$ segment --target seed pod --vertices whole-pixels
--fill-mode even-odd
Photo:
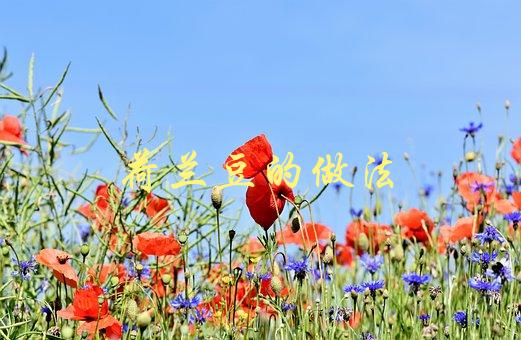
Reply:
[[[222,191],[222,187],[218,185],[219,186],[215,186],[212,188],[211,197],[212,204],[215,209],[218,210],[221,208],[222,204],[222,198],[223,200]]]
[[[135,321],[139,312],[139,308],[137,303],[135,300],[131,299],[127,301],[126,312],[127,316],[131,321]]]
[[[90,251],[90,248],[88,244],[83,244],[81,247],[80,251],[81,253],[84,257],[88,255]]]
[[[297,233],[300,230],[302,223],[301,219],[299,215],[295,215],[297,216],[294,216],[291,222],[291,229],[293,233]]]

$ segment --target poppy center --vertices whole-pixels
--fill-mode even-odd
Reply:
[[[57,259],[60,264],[65,264],[69,258],[69,256],[67,255],[59,255],[58,254]]]

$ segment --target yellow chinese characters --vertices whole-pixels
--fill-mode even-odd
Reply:
[[[312,172],[316,177],[316,186],[319,187],[320,185],[320,179],[324,185],[339,182],[348,187],[353,187],[353,184],[342,178],[342,173],[344,168],[347,167],[347,163],[342,163],[343,154],[337,151],[335,158],[335,162],[336,163],[332,162],[332,158],[330,154],[326,154],[325,160],[323,157],[319,157],[313,169],[312,168]]]
[[[390,171],[385,169],[386,166],[392,163],[392,161],[388,159],[388,152],[382,152],[382,159],[380,163],[375,165],[369,176],[369,165],[373,164],[376,160],[374,157],[368,156],[368,161],[366,165],[365,172],[365,185],[369,190],[373,189],[373,179],[375,172],[380,176],[376,181],[376,187],[380,188],[387,185],[391,188],[395,187],[393,181],[389,178],[390,174]]]
[[[181,170],[179,174],[182,180],[175,183],[171,185],[172,189],[176,189],[188,185],[200,185],[205,186],[206,184],[204,180],[200,179],[192,179],[196,173],[192,170],[199,164],[195,160],[197,154],[195,150],[191,151],[181,156],[181,163],[176,167]]]
[[[244,158],[244,153],[238,153],[230,155],[233,161],[226,163],[225,167],[228,172],[228,183],[220,186],[222,188],[233,186],[254,186],[254,184],[250,182],[243,182],[244,177],[243,172],[247,165],[242,159]]]
[[[275,155],[271,164],[267,171],[267,176],[270,182],[276,185],[280,185],[283,179],[287,185],[291,188],[295,188],[298,182],[301,170],[300,166],[293,163],[294,156],[292,152],[288,152],[283,162],[279,164],[279,158]]]
[[[144,148],[141,152],[134,153],[134,160],[129,164],[130,170],[129,174],[122,180],[122,185],[129,185],[130,189],[134,190],[134,181],[141,182],[145,181],[146,182],[139,187],[142,189],[149,193],[150,193],[151,189],[151,184],[150,175],[151,169],[157,168],[157,165],[153,164],[148,164],[151,155],[148,149]]]

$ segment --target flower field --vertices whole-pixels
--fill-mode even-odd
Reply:
[[[140,147],[110,133],[99,119],[97,130],[107,147],[104,159],[121,165],[123,176],[84,171],[78,176],[69,176],[56,163],[72,147],[64,138],[65,132],[91,132],[70,126],[70,112],[60,109],[61,90],[67,69],[54,85],[37,90],[33,82],[31,61],[27,89],[13,89],[4,63],[0,64],[0,101],[15,105],[18,111],[0,113],[0,285],[1,297],[0,338],[5,339],[407,339],[517,339],[521,333],[521,231],[521,138],[500,135],[495,163],[486,165],[477,141],[484,126],[480,122],[454,128],[454,134],[460,134],[465,151],[455,167],[443,170],[451,175],[449,187],[434,200],[425,200],[433,194],[431,188],[420,189],[418,206],[408,206],[387,199],[378,187],[367,191],[367,206],[344,205],[345,230],[339,235],[312,216],[326,190],[340,190],[332,183],[306,194],[269,175],[274,153],[266,132],[247,140],[237,140],[237,150],[222,150],[222,167],[230,172],[232,180],[242,181],[247,221],[256,228],[248,231],[240,226],[237,206],[227,197],[228,187],[187,185],[174,189],[164,184],[163,178],[188,172],[172,158],[170,164],[148,168],[151,180],[147,189],[120,181],[135,165],[132,155]],[[107,113],[107,119],[118,119],[100,88],[99,98]],[[150,151],[150,156],[168,153],[169,140]],[[205,177],[187,174],[186,179],[200,181]],[[348,174],[353,180],[358,172],[351,170]],[[397,161],[410,162],[407,154]]]

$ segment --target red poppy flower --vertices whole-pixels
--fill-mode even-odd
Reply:
[[[167,215],[170,209],[170,203],[165,199],[155,195],[153,193],[149,193],[145,199],[145,201],[137,206],[136,210],[140,211],[144,211],[148,217],[152,219],[151,224],[154,225],[160,225],[164,223],[167,219]]]
[[[408,211],[404,212],[400,212],[396,215],[394,219],[394,223],[400,226],[402,235],[405,238],[416,241],[425,243],[429,240],[429,236],[432,231],[434,227],[434,223],[429,217],[426,212],[419,210],[415,208],[412,208]],[[423,224],[425,224],[425,228],[424,228]]]
[[[81,206],[77,211],[86,218],[94,222],[99,228],[108,224],[111,224],[114,219],[114,213],[111,205],[115,205],[118,201],[118,197],[121,191],[117,187],[106,184],[101,184],[96,188],[95,195],[94,204],[90,204],[88,203]]]
[[[5,115],[0,121],[0,141],[19,144],[20,146],[28,144],[23,138],[23,130],[20,121],[17,116],[9,115]],[[21,152],[27,155],[27,153],[22,147]]]
[[[66,308],[58,311],[57,315],[63,318],[72,320],[85,321],[77,328],[77,334],[82,334],[85,330],[89,335],[89,340],[94,338],[96,329],[100,332],[104,332],[109,339],[117,339],[121,338],[122,334],[121,324],[114,317],[109,314],[108,302],[105,300],[100,304],[99,299],[103,294],[103,290],[99,286],[91,285],[76,290],[74,295],[73,302]]]
[[[362,254],[364,250],[360,243],[360,238],[361,234],[364,234],[370,245],[375,252],[378,251],[380,244],[384,242],[388,238],[392,235],[392,229],[390,226],[362,220],[357,220],[352,222],[347,226],[346,233],[346,245],[353,248],[357,249],[358,254]]]
[[[521,164],[521,138],[518,138],[515,143],[514,143],[511,151],[511,155],[514,160],[519,164]]]
[[[458,188],[459,194],[464,198],[467,203],[467,209],[472,212],[477,204],[484,204],[486,209],[488,209],[490,205],[500,198],[495,191],[495,182],[492,177],[473,172],[466,172],[461,174],[456,178],[455,182]]]
[[[479,227],[479,222],[478,220],[474,226],[474,216],[459,218],[454,226],[444,225],[440,227],[438,238],[438,253],[445,253],[447,244],[455,244],[460,241],[466,239],[471,239],[477,231]]]
[[[67,261],[73,257],[71,255],[63,251],[55,249],[48,248],[40,251],[35,257],[36,261],[41,264],[53,270],[54,276],[61,282],[66,284],[71,287],[76,288],[77,287],[78,277],[74,269]]]
[[[253,178],[262,171],[266,170],[268,166],[273,160],[273,154],[271,146],[264,134],[255,137],[248,141],[243,145],[232,152],[228,157],[223,166],[227,171],[228,169],[237,170],[241,169],[242,173],[239,172],[237,175],[242,175],[245,179]]]
[[[333,232],[330,228],[322,224],[318,223],[305,223],[296,234],[291,229],[291,225],[287,225],[282,232],[278,232],[276,237],[278,244],[282,244],[285,242],[287,244],[295,244],[301,246],[306,249],[309,249],[320,241],[323,240],[329,240]]]
[[[260,173],[253,178],[252,183],[255,185],[247,188],[246,195],[246,204],[252,217],[255,221],[257,223],[266,230],[268,230],[282,212],[287,198],[294,202],[294,196],[291,188],[283,181],[278,185],[269,182],[262,172]]]
[[[342,266],[352,266],[353,264],[353,248],[352,248],[346,244],[335,243],[336,253],[336,263]]]
[[[137,249],[142,253],[146,255],[160,256],[169,255],[178,255],[181,250],[181,245],[173,235],[165,235],[160,233],[152,232],[143,232],[145,233],[138,234],[135,239],[135,245]]]
[[[87,282],[92,284],[97,283],[101,285],[105,283],[109,277],[118,277],[119,283],[123,283],[127,278],[127,274],[126,269],[124,264],[118,264],[112,263],[110,264],[96,265],[88,269],[87,274]]]
[[[262,253],[265,249],[264,247],[256,237],[250,237],[246,242],[242,248],[242,252],[245,254],[252,255],[258,255]]]

